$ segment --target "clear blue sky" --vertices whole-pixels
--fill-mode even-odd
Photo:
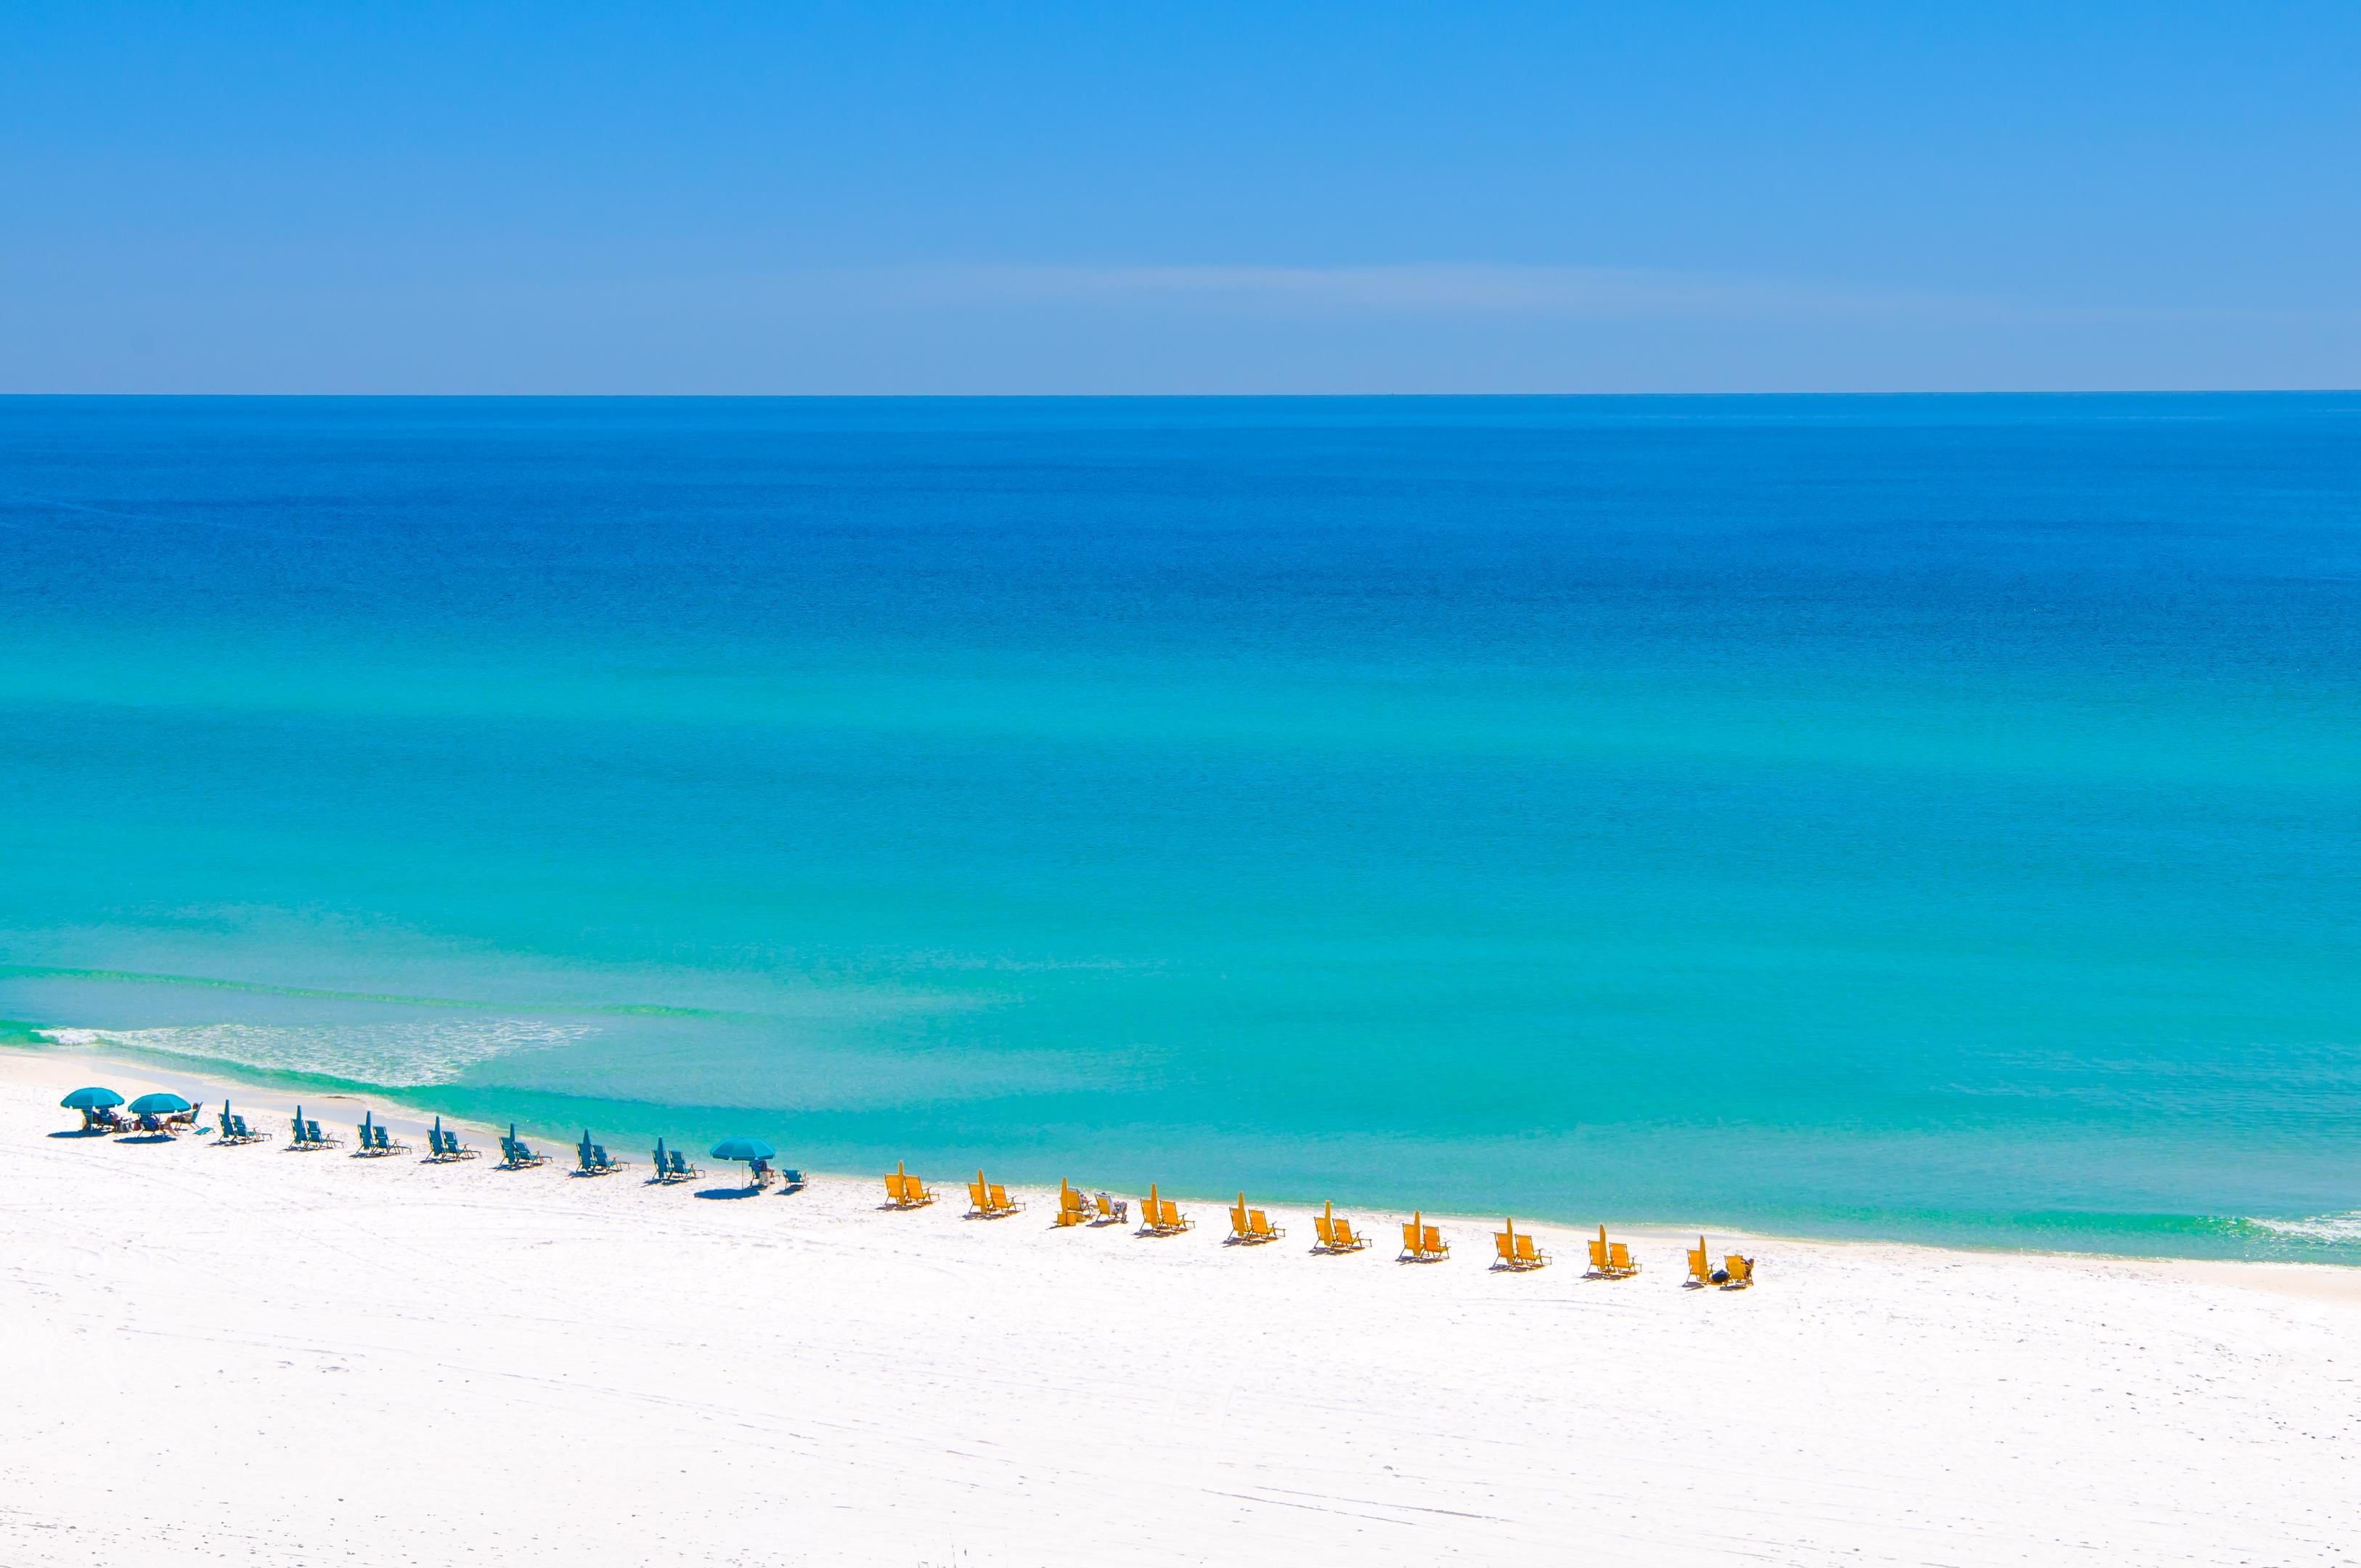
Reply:
[[[118,5],[15,0],[0,21],[0,390],[1318,391],[2356,386],[2361,380],[2361,5]]]

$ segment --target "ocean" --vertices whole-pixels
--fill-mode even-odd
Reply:
[[[2065,397],[934,400],[0,399],[0,1038],[89,1042],[627,1146],[755,1133],[800,1166],[1185,1192],[2024,1247],[2361,1260],[2361,395]]]

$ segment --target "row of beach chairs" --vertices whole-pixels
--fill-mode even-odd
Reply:
[[[1128,1223],[1128,1203],[1104,1191],[1088,1196],[1061,1179],[1055,1223],[1060,1227]],[[1745,1289],[1753,1283],[1754,1259],[1732,1253],[1715,1268],[1703,1235],[1688,1253],[1686,1287]],[[1510,1218],[1495,1237],[1495,1268],[1521,1273],[1547,1266],[1553,1259]],[[1287,1232],[1240,1194],[1231,1210],[1228,1245],[1255,1245],[1283,1239]],[[1194,1228],[1194,1222],[1153,1185],[1141,1204],[1141,1235],[1180,1235]],[[1604,1225],[1587,1245],[1591,1277],[1629,1278],[1642,1272],[1626,1244],[1609,1241]],[[1452,1250],[1439,1230],[1417,1213],[1402,1226],[1401,1262],[1445,1261]],[[969,1218],[999,1219],[1020,1212],[1027,1206],[979,1170],[969,1186]],[[1317,1253],[1343,1254],[1366,1250],[1373,1239],[1355,1233],[1348,1220],[1335,1217],[1332,1202],[1314,1220]],[[884,1179],[888,1207],[905,1211],[934,1203],[936,1192],[900,1164]],[[367,1113],[358,1126],[357,1157],[406,1152],[409,1147]],[[659,1138],[653,1158],[653,1181],[667,1183],[699,1177],[704,1172]],[[626,1169],[630,1162],[613,1159],[586,1129],[577,1149],[577,1176],[600,1176]],[[432,1160],[439,1162],[478,1157],[438,1118],[429,1135]],[[547,1163],[549,1157],[535,1151],[517,1136],[513,1124],[501,1141],[502,1168],[518,1169]],[[225,1146],[267,1140],[225,1102],[219,1116],[219,1143]],[[292,1120],[291,1149],[312,1149],[338,1146],[298,1108]],[[759,1160],[752,1172],[756,1185],[766,1185],[771,1171]],[[784,1172],[791,1181],[800,1181],[801,1172]]]
[[[389,1128],[367,1112],[357,1128],[356,1158],[409,1152],[411,1145],[391,1135]],[[659,1139],[652,1159],[652,1180],[664,1184],[703,1176],[702,1168],[690,1163],[683,1152]],[[327,1133],[298,1105],[291,1119],[290,1149],[308,1151],[342,1146],[343,1140]],[[438,1117],[428,1134],[431,1162],[441,1163],[478,1158],[480,1151],[463,1143],[456,1131],[446,1130]],[[219,1147],[267,1141],[273,1135],[255,1128],[225,1102],[217,1120]],[[586,1132],[577,1150],[577,1175],[606,1175],[626,1168],[630,1162],[614,1158]],[[514,1124],[501,1140],[502,1168],[520,1169],[548,1163],[549,1157],[534,1150],[518,1135]],[[758,1185],[766,1185],[776,1174],[797,1185],[803,1180],[801,1171],[773,1171],[766,1162],[756,1161],[753,1173]],[[86,1127],[112,1111],[83,1113]],[[912,1190],[923,1190],[912,1178]],[[117,1118],[126,1130],[133,1124]]]
[[[1090,1197],[1061,1179],[1054,1223],[1061,1227],[1125,1222],[1127,1204],[1103,1191]],[[1690,1286],[1743,1289],[1752,1284],[1754,1259],[1728,1254],[1720,1269],[1712,1268],[1704,1237],[1688,1255]],[[1495,1235],[1497,1269],[1522,1272],[1547,1266],[1553,1260],[1530,1234],[1518,1232],[1511,1216]],[[1604,1225],[1587,1245],[1591,1277],[1622,1279],[1642,1271],[1625,1243],[1609,1241]],[[1242,1191],[1230,1213],[1229,1245],[1254,1245],[1284,1238],[1285,1227],[1273,1225],[1265,1211],[1249,1207]],[[1417,1213],[1402,1226],[1401,1262],[1436,1262],[1449,1258],[1451,1248],[1438,1229]],[[1153,1185],[1142,1204],[1141,1234],[1168,1237],[1193,1229],[1193,1222]],[[1367,1249],[1373,1239],[1355,1233],[1348,1219],[1336,1217],[1331,1202],[1314,1219],[1318,1253],[1350,1253]],[[1014,1214],[1025,1206],[979,1170],[970,1185],[970,1218],[992,1219]],[[900,1164],[884,1178],[888,1209],[915,1209],[935,1201],[934,1191]]]

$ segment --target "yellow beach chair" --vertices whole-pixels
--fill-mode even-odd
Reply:
[[[1356,1251],[1369,1245],[1368,1238],[1355,1236],[1348,1221],[1339,1220],[1334,1215],[1332,1201],[1323,1204],[1323,1213],[1314,1216],[1315,1228],[1320,1241],[1313,1250],[1338,1253]]]
[[[1102,1192],[1095,1197],[1097,1214],[1096,1223],[1118,1223],[1125,1220],[1126,1205],[1117,1202],[1108,1194]]]
[[[1248,1210],[1242,1191],[1237,1203],[1230,1212],[1232,1225],[1231,1243],[1255,1245],[1280,1239],[1284,1234],[1283,1230],[1272,1227],[1263,1211]]]
[[[1752,1286],[1755,1260],[1738,1255],[1727,1255],[1725,1262],[1725,1269],[1728,1278],[1723,1288],[1727,1289],[1743,1289]]]
[[[1448,1246],[1443,1241],[1436,1227],[1422,1225],[1422,1215],[1414,1212],[1413,1220],[1403,1226],[1404,1248],[1399,1260],[1424,1262],[1439,1260],[1448,1255]]]
[[[1089,1219],[1091,1214],[1089,1201],[1082,1192],[1061,1180],[1059,1212],[1054,1221],[1058,1226],[1064,1227],[1084,1224]]]
[[[1536,1250],[1530,1235],[1516,1234],[1512,1218],[1504,1220],[1504,1232],[1496,1234],[1497,1267],[1504,1266],[1513,1271],[1521,1271],[1544,1266],[1549,1260]]]
[[[913,1208],[931,1202],[935,1194],[924,1186],[920,1179],[907,1175],[901,1162],[897,1162],[896,1171],[884,1177],[884,1180],[889,1204],[897,1208]]]
[[[998,1218],[1016,1212],[1024,1205],[1009,1201],[1004,1188],[996,1184],[987,1184],[980,1169],[974,1179],[968,1184],[972,1203],[968,1217],[990,1219]]]
[[[1688,1277],[1685,1283],[1686,1288],[1702,1288],[1711,1284],[1711,1270],[1705,1239],[1701,1234],[1697,1247],[1687,1251]]]
[[[1610,1278],[1625,1278],[1639,1272],[1639,1266],[1631,1258],[1627,1245],[1609,1242],[1605,1226],[1601,1224],[1597,1237],[1589,1241],[1588,1247],[1592,1277]]]
[[[1143,1202],[1142,1227],[1138,1234],[1160,1236],[1178,1234],[1193,1227],[1193,1223],[1179,1212],[1174,1201],[1159,1198],[1157,1185],[1151,1184],[1150,1193]]]

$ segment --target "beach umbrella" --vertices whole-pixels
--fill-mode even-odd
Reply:
[[[148,1115],[186,1113],[192,1109],[190,1102],[176,1094],[159,1091],[144,1095],[133,1101],[129,1108],[135,1114]]]
[[[93,1086],[76,1090],[62,1099],[60,1103],[64,1108],[82,1110],[102,1109],[123,1104],[123,1097],[112,1090],[103,1087]]]
[[[775,1150],[768,1144],[759,1139],[740,1136],[728,1138],[714,1146],[711,1151],[711,1158],[738,1161],[769,1160],[775,1157]]]

